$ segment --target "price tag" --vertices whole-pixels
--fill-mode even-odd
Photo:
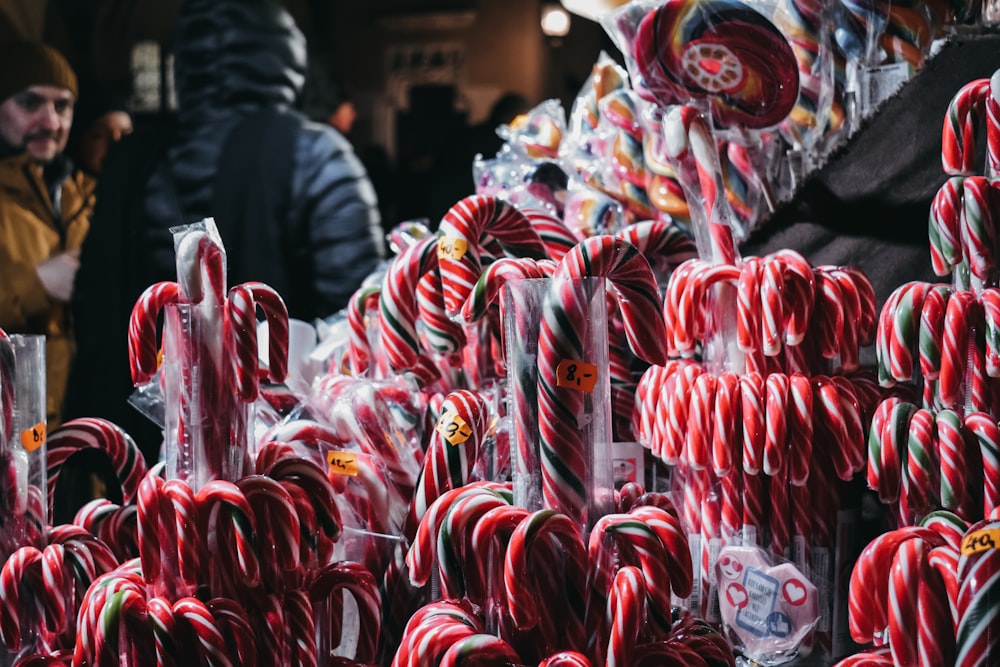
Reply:
[[[436,429],[449,444],[456,446],[465,442],[472,436],[472,429],[456,412],[445,412],[438,421]]]
[[[327,453],[327,459],[331,472],[341,475],[356,476],[360,473],[356,454],[334,450]]]
[[[598,375],[598,370],[595,365],[573,360],[564,359],[557,365],[557,386],[565,388],[574,389],[590,393],[594,390]]]
[[[468,249],[468,242],[464,239],[453,237],[440,237],[438,244],[438,259],[444,258],[459,261],[464,257]]]
[[[962,556],[971,556],[977,553],[991,549],[996,549],[1000,548],[1000,529],[995,528],[979,530],[968,534],[963,540],[961,544],[961,552]]]
[[[21,443],[25,450],[29,452],[33,452],[46,443],[47,434],[46,427],[46,422],[42,421],[28,429],[21,431]]]

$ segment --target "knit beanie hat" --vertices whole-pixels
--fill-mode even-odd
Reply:
[[[48,85],[68,89],[74,97],[78,96],[77,78],[73,70],[63,56],[55,49],[42,43],[32,42],[15,42],[0,45],[0,103],[13,95],[31,86],[40,85]]]

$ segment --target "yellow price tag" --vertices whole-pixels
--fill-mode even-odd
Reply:
[[[436,429],[449,444],[456,446],[465,442],[472,436],[472,429],[456,412],[445,412],[439,420]]]
[[[46,421],[41,421],[32,427],[21,432],[21,443],[25,450],[31,453],[46,443],[47,436]]]
[[[357,454],[334,450],[327,453],[327,459],[331,472],[341,475],[356,476],[359,474],[359,468]]]
[[[598,370],[595,365],[573,360],[564,359],[557,365],[557,386],[591,393],[595,387],[598,376]]]
[[[440,237],[438,244],[438,258],[453,259],[451,260],[459,261],[464,257],[468,249],[468,243],[465,239],[453,237]]]
[[[973,532],[965,536],[961,544],[961,554],[964,556],[970,556],[983,551],[1000,548],[1000,529],[995,528],[993,529],[985,529]]]

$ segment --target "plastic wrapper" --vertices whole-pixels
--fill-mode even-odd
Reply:
[[[615,234],[628,224],[624,208],[619,201],[602,191],[586,184],[580,179],[574,178],[569,181],[566,209],[563,221],[571,232],[582,238],[603,234]]]
[[[607,308],[603,278],[570,278],[555,280],[516,280],[507,283],[505,293],[505,338],[507,342],[508,378],[515,437],[513,442],[515,503],[532,511],[544,507],[567,513],[583,530],[609,509],[607,505],[613,497],[609,376],[596,370],[608,367]],[[549,359],[543,364],[556,370],[557,384],[543,402],[540,396],[544,379],[538,375],[543,355],[557,354],[559,348],[539,339],[542,319],[552,301],[573,294],[575,302],[587,305],[577,332],[585,359]],[[573,439],[558,444],[569,449],[563,452],[547,449],[554,446],[553,433],[574,433]],[[582,494],[575,502],[560,500],[572,497]],[[540,427],[548,434],[548,439],[539,435]],[[561,475],[553,472],[566,466]]]
[[[819,619],[819,597],[817,588],[804,573],[792,564],[775,557],[756,546],[739,546],[731,544],[720,550],[715,570],[719,591],[719,605],[724,629],[735,649],[755,664],[774,665],[785,663],[795,658],[813,631]]]
[[[532,160],[550,160],[558,157],[559,147],[566,132],[566,123],[565,112],[559,100],[551,99],[545,101],[526,113],[518,116],[509,123],[497,127],[497,133],[512,150]]]
[[[710,106],[714,122],[719,126],[761,129],[779,124],[792,108],[798,95],[798,74],[794,54],[784,37],[767,18],[751,7],[736,0],[718,0],[699,2],[681,0],[664,3],[630,3],[605,18],[605,27],[625,55],[634,89],[642,96],[663,105],[703,100]]]

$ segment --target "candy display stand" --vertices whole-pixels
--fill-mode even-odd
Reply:
[[[833,152],[824,165],[805,180],[792,199],[786,202],[742,245],[744,254],[762,255],[780,248],[796,249],[815,264],[849,264],[861,268],[872,281],[880,304],[896,286],[910,280],[933,280],[925,233],[930,202],[945,178],[940,166],[941,124],[952,96],[968,81],[989,76],[1000,66],[1000,31],[982,28],[960,32],[947,41],[925,67],[875,112],[842,147]]]

